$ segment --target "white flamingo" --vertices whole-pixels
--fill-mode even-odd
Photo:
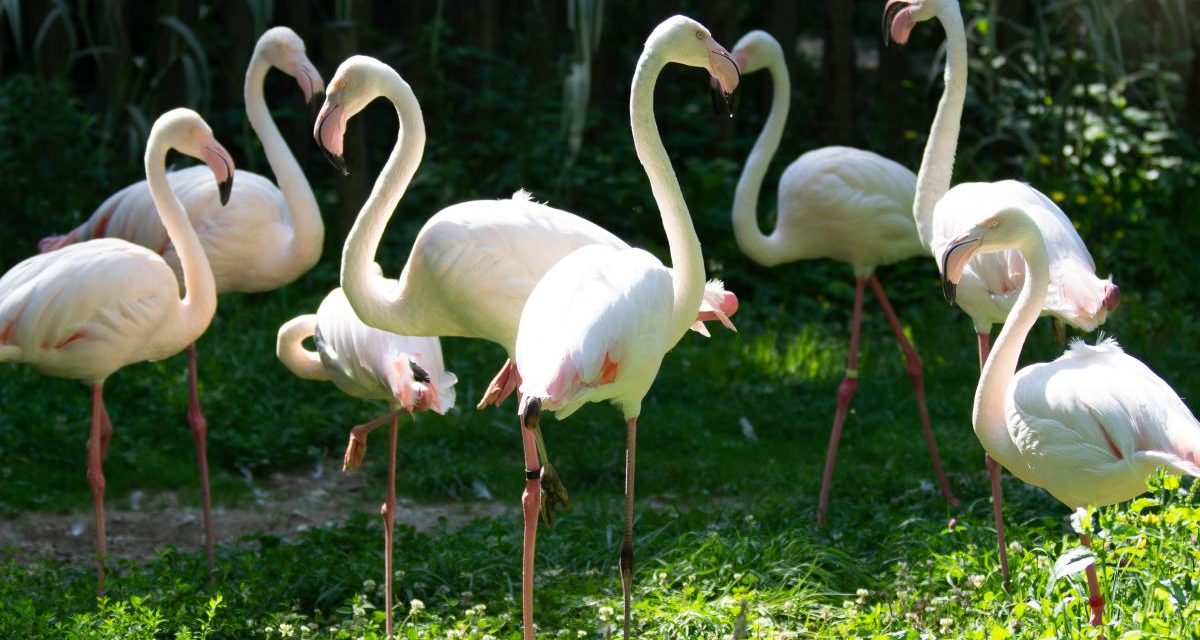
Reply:
[[[1029,185],[1014,180],[986,183],[965,183],[950,187],[967,83],[967,39],[958,0],[888,0],[884,16],[891,38],[904,45],[916,24],[936,17],[947,34],[944,92],[937,109],[918,174],[913,213],[921,240],[933,256],[940,256],[951,241],[969,227],[973,212],[982,204],[994,209],[1005,205],[1021,208],[1035,220],[1048,247],[1050,282],[1043,311],[1088,332],[1105,322],[1108,313],[1119,306],[1119,288],[1108,279],[1097,278],[1093,259],[1068,217],[1048,198]],[[980,366],[986,361],[991,325],[1005,321],[1026,276],[1026,263],[1015,250],[978,256],[964,269],[957,303],[971,318],[977,335]],[[1008,577],[1007,551],[1003,531],[1000,466],[988,456],[986,460],[993,496],[993,507],[1002,571],[1007,584]]]
[[[951,507],[959,504],[944,474],[926,405],[921,359],[907,338],[875,272],[877,266],[929,254],[919,241],[912,214],[916,175],[898,163],[868,151],[838,146],[826,147],[807,152],[788,166],[780,177],[776,226],[768,236],[761,231],[755,218],[759,194],[768,166],[780,143],[790,104],[790,80],[782,49],[777,40],[764,31],[749,31],[736,45],[732,55],[744,74],[768,68],[774,85],[774,95],[768,119],[747,160],[737,186],[733,208],[733,226],[739,247],[752,260],[767,267],[807,259],[830,258],[852,266],[856,282],[847,369],[837,393],[837,404],[819,496],[817,522],[825,522],[839,439],[858,380],[858,348],[865,286],[869,283],[905,355],[908,375],[916,397],[919,418],[941,492]]]
[[[1031,365],[1015,371],[1024,341],[1042,311],[1052,283],[1050,243],[1045,240],[1038,216],[1016,205],[986,206],[987,215],[971,215],[967,232],[948,242],[941,260],[946,297],[953,303],[956,285],[964,280],[970,261],[977,256],[1003,251],[1020,251],[1028,268],[1016,302],[984,366],[975,395],[973,411],[973,429],[989,456],[1022,480],[1044,488],[1069,507],[1104,506],[1130,499],[1146,491],[1145,479],[1161,467],[1178,474],[1200,476],[1200,425],[1171,387],[1138,360],[1124,353],[1115,341],[1109,338],[1092,347],[1077,339],[1065,354],[1052,362]],[[1094,566],[1087,567],[1093,625],[1102,624],[1103,605]],[[1080,534],[1082,543],[1090,548],[1090,539]]]
[[[400,412],[412,413],[428,409],[443,414],[454,405],[456,376],[445,370],[439,338],[402,336],[366,326],[354,313],[341,288],[334,288],[321,303],[316,313],[299,316],[282,325],[278,332],[276,350],[277,356],[291,372],[303,379],[332,381],[341,391],[353,397],[387,401],[391,410],[379,418],[353,428],[345,455],[343,470],[358,469],[364,456],[367,433],[390,420],[388,489],[381,513],[384,523],[386,637],[392,637],[393,532],[396,496],[395,492],[397,419]],[[313,337],[317,352],[310,351],[303,346],[303,340]]]
[[[196,340],[208,326],[216,309],[216,289],[205,253],[180,201],[172,192],[164,165],[170,148],[204,161],[220,189],[212,189],[214,200],[228,201],[234,175],[233,161],[200,116],[189,109],[176,109],[159,116],[152,127],[144,158],[149,191],[170,241],[176,248],[186,293],[180,299],[180,286],[171,265],[156,252],[120,239],[100,239],[69,245],[58,251],[37,255],[17,264],[0,279],[0,362],[26,362],[45,375],[80,380],[92,388],[92,413],[87,465],[95,512],[99,592],[103,593],[106,544],[103,499],[105,484],[102,467],[112,429],[103,402],[103,383],[112,373],[131,363],[160,360],[180,352]],[[203,439],[196,442],[202,480],[207,470]]]
[[[208,185],[207,172],[199,166],[168,173],[168,181],[185,208],[205,251],[219,293],[269,291],[290,283],[315,265],[321,255],[324,229],[315,197],[300,167],[271,118],[264,99],[263,83],[270,68],[279,68],[297,80],[307,102],[324,89],[323,80],[306,55],[304,42],[288,27],[275,27],[265,32],[258,41],[248,67],[244,89],[247,118],[260,140],[279,187],[266,177],[240,170],[227,207],[221,207]],[[120,238],[160,253],[183,283],[182,260],[159,216],[147,181],[140,181],[110,196],[83,224],[65,235],[45,238],[38,244],[42,252],[97,238]],[[207,424],[198,399],[196,345],[188,345],[189,422],[199,450],[205,445]],[[213,538],[211,508],[206,461],[202,460],[202,501],[205,525],[207,562],[210,573],[213,565]]]
[[[343,138],[348,121],[374,99],[382,96],[394,104],[401,125],[395,145],[346,240],[342,263],[342,286],[355,312],[368,325],[401,335],[478,337],[502,346],[510,357],[488,388],[478,406],[501,402],[520,382],[513,363],[519,316],[533,287],[558,260],[580,247],[596,244],[624,250],[628,245],[606,230],[575,215],[537,203],[521,190],[509,200],[479,200],[455,204],[436,213],[420,230],[399,279],[386,278],[374,260],[386,225],[421,162],[426,135],[420,107],[409,85],[390,66],[367,56],[354,56],[343,62],[335,73],[314,130],[317,141],[336,166],[342,167]],[[707,336],[702,321],[717,320],[732,329],[729,317],[737,311],[737,298],[717,281],[706,284],[704,296],[693,316],[693,328]],[[546,462],[543,488],[547,493],[543,515],[551,520],[555,509],[565,503],[566,494],[552,467]],[[536,434],[543,461],[547,459],[540,432]]]
[[[654,89],[661,70],[671,62],[707,69],[727,96],[738,85],[738,70],[727,52],[713,40],[707,28],[688,18],[676,15],[657,26],[646,41],[633,78],[630,101],[630,119],[636,153],[646,171],[666,230],[673,267],[668,268],[645,250],[594,245],[577,250],[556,263],[536,285],[522,311],[516,345],[516,365],[522,376],[520,413],[527,474],[526,489],[522,498],[525,527],[522,580],[522,602],[525,639],[533,638],[533,565],[540,496],[538,455],[532,431],[538,424],[540,410],[550,410],[562,420],[586,403],[608,401],[620,406],[627,428],[624,534],[620,563],[624,601],[624,636],[629,637],[633,555],[632,534],[636,429],[642,401],[654,381],[664,356],[682,337],[693,322],[704,291],[704,269],[701,248],[669,158],[658,133],[654,112]]]

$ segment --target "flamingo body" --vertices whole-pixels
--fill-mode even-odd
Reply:
[[[1044,488],[1069,507],[1104,506],[1127,500],[1146,492],[1146,479],[1161,466],[1181,475],[1200,476],[1200,424],[1172,388],[1139,360],[1126,354],[1113,338],[1107,338],[1094,346],[1075,339],[1067,352],[1052,362],[1030,365],[1020,370],[1009,387],[1005,405],[1008,430],[1018,456],[1003,456],[996,459],[1020,479]]]

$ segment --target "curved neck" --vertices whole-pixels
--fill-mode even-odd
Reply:
[[[943,94],[937,109],[926,145],[918,174],[914,205],[914,216],[922,244],[928,248],[932,239],[932,217],[935,206],[950,188],[967,86],[967,40],[961,12],[957,1],[939,3],[938,18],[946,34],[946,57]]]
[[[1019,358],[1025,339],[1041,314],[1050,282],[1048,257],[1045,243],[1035,225],[1029,222],[1029,232],[1024,243],[1019,247],[1028,267],[1025,283],[984,365],[975,396],[973,419],[975,431],[985,449],[1003,465],[1016,454],[1007,426],[1005,407],[1008,391],[1014,379]]]
[[[280,327],[277,337],[277,357],[293,374],[302,379],[323,381],[331,379],[326,371],[318,353],[307,349],[303,345],[303,341],[315,333],[317,316],[313,314],[306,314],[292,319]]]
[[[290,256],[286,263],[303,273],[316,264],[320,256],[324,239],[324,227],[317,202],[307,179],[272,118],[266,104],[263,89],[264,81],[271,66],[256,51],[249,64],[244,87],[244,98],[248,122],[261,142],[269,165],[286,202],[293,233],[289,247]]]
[[[672,318],[677,332],[674,339],[679,340],[693,322],[703,293],[704,281],[704,267],[700,244],[678,182],[658,131],[654,113],[654,89],[658,76],[665,64],[661,57],[648,50],[641,56],[633,79],[630,103],[631,127],[636,153],[648,176],[656,203],[660,212],[670,249],[674,297]]]
[[[181,267],[185,292],[178,308],[179,313],[175,326],[170,329],[174,334],[187,336],[188,342],[194,342],[208,326],[216,307],[216,289],[213,275],[206,255],[183,206],[169,186],[166,169],[166,156],[170,146],[153,133],[145,156],[145,168],[149,190],[156,209],[170,241],[174,245]],[[215,190],[218,186],[214,183],[210,186]]]
[[[763,129],[749,155],[738,182],[734,196],[732,221],[735,237],[739,247],[746,255],[759,264],[770,266],[778,263],[777,251],[770,238],[761,232],[757,219],[757,206],[763,181],[771,160],[779,147],[788,114],[790,101],[790,78],[781,52],[774,57],[768,67],[773,82],[773,98],[769,114]]]
[[[404,334],[413,333],[394,329],[397,319],[407,316],[398,308],[404,302],[397,282],[384,277],[375,264],[375,255],[388,221],[421,162],[425,141],[425,130],[420,107],[409,85],[397,76],[380,77],[384,86],[379,94],[392,102],[397,111],[399,126],[396,143],[347,237],[344,246],[341,270],[341,284],[350,303],[358,317],[368,325]]]

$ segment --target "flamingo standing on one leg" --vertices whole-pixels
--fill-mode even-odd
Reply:
[[[733,225],[739,248],[753,260],[766,267],[806,259],[829,258],[852,265],[856,281],[847,371],[837,393],[837,404],[819,496],[817,522],[825,523],[840,435],[858,380],[857,360],[864,289],[869,282],[904,353],[922,428],[942,495],[952,507],[959,504],[943,471],[926,405],[921,360],[906,337],[874,271],[880,265],[928,254],[918,237],[912,214],[916,176],[904,166],[871,152],[847,147],[826,147],[805,153],[785,169],[779,184],[777,224],[768,236],[762,233],[755,218],[759,193],[768,166],[779,145],[789,109],[790,81],[780,43],[765,31],[751,31],[738,42],[732,53],[744,74],[767,68],[774,83],[774,97],[768,118],[738,181],[733,208]]]
[[[167,180],[185,208],[211,266],[218,293],[272,291],[291,282],[315,265],[321,254],[324,230],[317,203],[303,172],[270,116],[262,88],[269,69],[278,68],[296,79],[308,102],[324,89],[322,78],[305,54],[305,43],[288,27],[275,27],[265,32],[258,41],[248,67],[244,89],[247,118],[260,140],[279,187],[261,175],[240,170],[227,207],[222,207],[207,186],[207,173],[201,166],[170,172]],[[147,180],[128,186],[107,199],[87,221],[66,235],[47,237],[38,244],[43,252],[98,238],[120,238],[160,253],[183,283],[180,255],[159,218]],[[213,566],[213,531],[205,445],[207,425],[199,404],[197,377],[197,352],[194,344],[188,347],[189,420],[198,451],[208,570]]]
[[[653,110],[654,87],[663,68],[671,62],[707,69],[727,96],[738,85],[738,70],[728,54],[699,22],[677,15],[659,24],[646,41],[632,81],[630,104],[631,125],[637,156],[647,172],[668,238],[672,269],[644,250],[596,245],[579,249],[557,262],[536,285],[522,311],[516,345],[516,365],[522,376],[520,414],[528,482],[522,499],[525,525],[522,589],[524,635],[527,640],[533,637],[533,564],[540,496],[540,467],[531,430],[537,427],[541,409],[554,411],[561,420],[588,402],[610,401],[621,407],[627,425],[625,527],[620,563],[624,601],[624,638],[629,637],[633,555],[633,506],[636,430],[641,403],[654,380],[666,352],[681,339],[695,319],[695,312],[704,292],[704,268],[700,245],[668,155],[659,136]]]
[[[625,250],[629,245],[602,228],[578,216],[534,202],[524,190],[507,200],[479,200],[456,204],[441,210],[421,227],[399,279],[386,278],[374,261],[382,234],[421,161],[426,135],[420,107],[409,85],[390,66],[367,56],[354,56],[344,61],[335,73],[314,130],[317,141],[336,167],[342,167],[343,138],[348,121],[379,96],[394,104],[400,124],[395,145],[345,242],[342,266],[342,285],[355,313],[368,325],[401,335],[474,337],[503,346],[509,358],[488,388],[478,406],[501,402],[521,381],[513,362],[519,316],[533,287],[557,261],[578,248],[594,244]],[[707,335],[702,322],[715,319],[732,329],[729,317],[737,311],[737,298],[717,281],[707,283],[701,303],[693,315],[693,329]],[[566,493],[548,460],[539,430],[535,434],[544,470],[543,516],[550,522],[556,509],[566,503]]]
[[[0,362],[24,362],[46,375],[80,380],[91,386],[93,407],[88,453],[88,475],[95,510],[99,593],[103,593],[106,544],[103,499],[105,483],[101,465],[112,430],[103,403],[103,382],[113,373],[128,364],[164,359],[188,347],[207,327],[216,309],[216,290],[208,261],[184,208],[172,191],[165,169],[166,154],[171,148],[206,162],[219,187],[216,192],[221,203],[228,201],[234,175],[233,161],[200,116],[189,109],[176,109],[159,116],[152,128],[144,157],[148,187],[163,226],[176,250],[186,292],[181,300],[180,287],[171,265],[154,251],[119,239],[99,239],[75,244],[22,261],[0,278]]]
[[[952,239],[963,233],[980,202],[996,207],[1007,205],[1022,208],[1035,220],[1047,245],[1050,279],[1042,313],[1050,314],[1088,332],[1104,323],[1108,313],[1119,306],[1119,288],[1108,279],[1097,278],[1093,259],[1070,220],[1049,198],[1027,184],[1012,180],[987,183],[963,183],[951,188],[951,180],[967,84],[967,39],[958,0],[889,0],[883,16],[891,38],[904,45],[916,24],[936,17],[946,32],[945,88],[935,115],[918,174],[913,214],[922,243],[934,257],[941,255]],[[982,255],[972,260],[963,271],[957,304],[971,317],[977,334],[980,366],[986,361],[992,324],[1003,322],[1012,308],[1026,275],[1026,263],[1015,250]],[[993,510],[1002,572],[1007,585],[1008,579],[1007,551],[1003,531],[1000,466],[988,456],[986,460],[993,496]]]
[[[442,415],[454,405],[456,376],[445,370],[439,340],[435,337],[409,337],[378,330],[365,325],[354,313],[341,288],[336,288],[325,297],[316,313],[299,316],[282,325],[278,332],[276,354],[288,369],[299,377],[310,380],[330,380],[343,392],[354,397],[387,401],[392,409],[381,417],[353,428],[345,455],[343,470],[357,469],[364,457],[367,433],[390,420],[388,490],[381,512],[384,522],[385,552],[385,625],[387,638],[393,637],[393,558],[392,547],[396,497],[395,493],[397,418],[401,410],[411,414],[428,408]],[[315,353],[304,348],[302,341],[311,336],[317,348]]]
[[[1038,215],[1018,206],[988,203],[985,216],[977,211],[962,217],[969,230],[948,242],[941,258],[944,290],[950,303],[956,300],[956,285],[963,281],[972,258],[1001,251],[1020,251],[1027,267],[1023,287],[984,366],[975,395],[973,411],[973,428],[989,456],[1022,480],[1044,488],[1069,507],[1106,506],[1143,494],[1147,477],[1161,467],[1175,473],[1200,477],[1200,425],[1171,387],[1138,360],[1124,353],[1115,341],[1107,338],[1093,347],[1078,340],[1057,360],[1016,369],[1023,343],[1042,310],[1052,284],[1050,243],[1045,240]],[[1103,605],[1094,566],[1087,567],[1093,627],[1102,623]],[[1090,541],[1081,534],[1083,545],[1090,547]]]

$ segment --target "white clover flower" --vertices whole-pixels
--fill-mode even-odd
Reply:
[[[280,634],[284,637],[290,637],[294,634],[295,628],[290,624],[285,622],[281,622],[278,627]]]
[[[945,617],[939,619],[939,625],[943,630],[947,630],[951,628],[954,624],[954,620],[951,618]]]
[[[598,613],[601,621],[606,621],[612,618],[614,614],[614,609],[609,606],[603,606],[599,608]]]
[[[967,578],[967,583],[970,587],[974,589],[978,589],[982,585],[985,580],[984,576],[980,574],[972,574]]]
[[[363,583],[363,589],[366,593],[370,593],[375,590],[377,585],[375,581],[371,579],[366,579]]]
[[[418,599],[412,599],[410,602],[410,613],[415,614],[425,609],[425,605],[424,602]]]

